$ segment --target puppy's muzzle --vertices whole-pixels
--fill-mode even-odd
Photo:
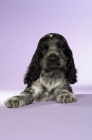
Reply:
[[[57,55],[53,53],[52,54],[51,53],[47,59],[47,63],[48,61],[49,66],[59,65],[60,57]]]

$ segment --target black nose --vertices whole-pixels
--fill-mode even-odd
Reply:
[[[50,57],[49,55],[48,59],[50,62],[55,62],[59,60],[59,56],[57,56],[57,55],[53,53],[54,54],[50,54]]]

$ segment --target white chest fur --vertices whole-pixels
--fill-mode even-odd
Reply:
[[[51,75],[43,74],[45,75],[40,75],[40,77],[34,82],[33,83],[31,87],[31,89],[32,89],[34,94],[33,94],[35,99],[38,98],[39,95],[43,95],[41,94],[44,93],[44,96],[49,96],[50,92],[55,89],[60,89],[58,88],[64,87],[64,86],[66,83],[64,76],[62,75],[56,76],[58,75]]]

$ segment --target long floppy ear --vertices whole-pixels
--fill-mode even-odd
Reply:
[[[31,85],[33,81],[37,80],[40,74],[41,70],[39,63],[39,58],[38,60],[39,54],[38,53],[38,49],[37,49],[34,55],[33,56],[33,57],[27,71],[24,78],[24,84],[27,84],[28,87],[31,86]]]
[[[77,71],[75,67],[73,55],[71,50],[69,48],[68,53],[68,60],[69,58],[66,68],[66,77],[71,85],[72,84],[73,84],[77,82],[77,74],[76,76],[77,72]]]

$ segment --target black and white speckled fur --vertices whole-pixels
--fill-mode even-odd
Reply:
[[[77,80],[76,79],[76,71],[73,58],[72,53],[64,37],[58,34],[49,34],[40,39],[37,49],[30,64],[28,68],[28,70],[25,76],[24,83],[27,83],[28,86],[27,87],[20,95],[11,97],[5,101],[6,106],[11,108],[12,107],[16,107],[23,106],[29,104],[31,104],[34,100],[41,101],[56,100],[56,102],[60,103],[64,103],[75,102],[77,99],[75,95],[73,94],[72,89],[70,86],[70,83],[74,84]],[[61,44],[61,48],[60,46]]]

